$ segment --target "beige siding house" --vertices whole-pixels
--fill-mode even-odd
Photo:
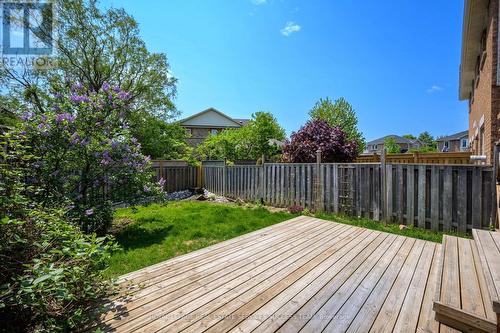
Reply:
[[[389,138],[394,139],[396,143],[400,146],[401,153],[405,153],[412,149],[418,149],[423,145],[417,140],[408,139],[397,135],[388,135],[369,142],[367,142],[365,150],[362,154],[375,154],[373,153],[381,154],[384,148],[384,141]]]
[[[440,152],[454,152],[469,151],[468,136],[468,131],[461,131],[463,132],[456,133],[452,135],[443,137],[437,139],[437,147]]]
[[[189,133],[191,136],[188,140],[188,142],[193,148],[202,142],[211,134],[216,134],[224,129],[239,128],[247,124],[250,119],[234,119],[221,112],[214,108],[210,108],[203,111],[181,120],[179,122]]]

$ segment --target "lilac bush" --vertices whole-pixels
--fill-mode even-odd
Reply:
[[[41,189],[37,195],[37,199],[46,205],[57,206],[62,204],[68,207],[68,214],[78,222],[83,231],[104,233],[112,220],[111,203],[119,201],[134,202],[146,196],[157,195],[161,190],[159,185],[151,183],[152,176],[149,170],[149,158],[141,154],[140,145],[130,134],[126,118],[127,113],[131,112],[129,102],[131,97],[129,93],[105,83],[99,92],[90,91],[80,84],[74,84],[56,91],[49,100],[49,111],[44,113],[26,112],[22,117],[24,124],[20,130],[31,146],[31,153],[40,158],[36,164],[32,181]]]
[[[291,139],[286,141],[283,150],[283,161],[291,163],[312,163],[316,161],[316,152],[320,148],[323,162],[350,162],[356,158],[358,150],[358,143],[354,140],[349,140],[345,132],[337,126],[333,127],[329,126],[328,123],[322,120],[312,120],[308,122],[297,132],[292,133]]]

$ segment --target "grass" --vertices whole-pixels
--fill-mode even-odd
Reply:
[[[285,212],[277,212],[273,213],[262,207],[248,208],[230,205],[191,201],[184,201],[161,205],[155,204],[133,208],[119,209],[115,212],[114,227],[116,240],[123,249],[113,255],[107,272],[108,276],[116,276],[148,266],[182,254],[186,253],[256,230],[284,221],[295,216]]]
[[[122,249],[112,256],[107,275],[115,277],[168,259],[183,254],[272,225],[297,216],[286,212],[271,212],[263,207],[241,206],[192,201],[182,201],[162,205],[158,204],[116,210],[113,226],[115,236]],[[398,225],[392,224],[385,224],[367,219],[362,219],[321,213],[317,213],[316,217],[337,222],[366,228],[441,243],[443,233],[415,228],[411,228],[400,230]]]
[[[323,219],[356,226],[379,231],[396,234],[409,237],[440,243],[442,242],[442,237],[444,234],[467,238],[471,238],[470,235],[453,232],[437,232],[419,228],[411,227],[400,229],[398,224],[383,224],[385,223],[363,218],[354,218],[352,217],[335,215],[323,213],[316,213],[315,217]]]

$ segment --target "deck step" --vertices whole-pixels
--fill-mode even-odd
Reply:
[[[446,235],[443,239],[441,251],[441,258],[433,307],[438,321],[456,329],[466,332],[496,332],[496,316],[491,306],[491,301],[483,270],[481,266],[478,248],[475,241]]]

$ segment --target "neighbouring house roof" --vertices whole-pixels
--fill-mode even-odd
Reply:
[[[241,124],[241,126],[245,126],[250,120],[251,119],[232,119],[235,121]]]
[[[214,108],[209,108],[205,110],[190,116],[179,121],[182,126],[191,127],[204,127],[225,128],[229,128],[231,127],[236,128],[244,126],[250,120],[246,119],[234,119]]]
[[[441,142],[448,141],[459,140],[463,138],[468,138],[468,131],[466,130],[467,131],[462,131],[451,135],[438,138],[436,141]]]
[[[371,145],[384,144],[385,139],[390,138],[394,138],[397,144],[419,144],[421,143],[417,140],[408,139],[397,135],[389,135],[382,137],[366,143],[368,144],[366,145]]]
[[[475,70],[477,58],[480,54],[481,50],[481,42],[483,31],[487,27],[488,13],[488,0],[465,0],[462,33],[462,43],[459,88],[459,99],[462,100],[468,99],[472,90],[472,82],[475,78]]]

